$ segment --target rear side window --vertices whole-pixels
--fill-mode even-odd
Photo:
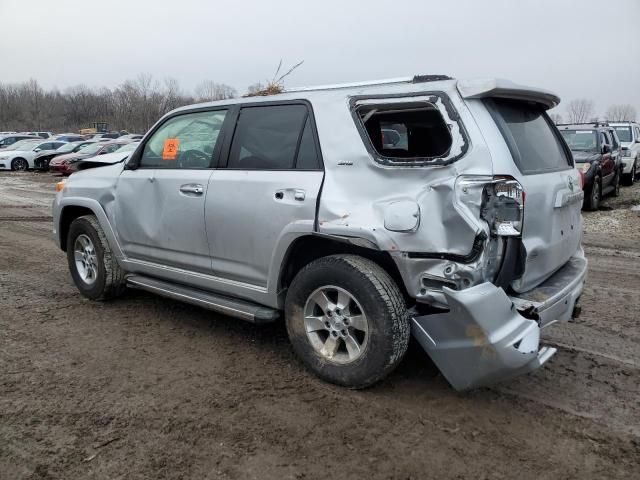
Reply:
[[[228,168],[248,170],[287,170],[296,168],[296,158],[300,164],[298,168],[309,169],[315,169],[319,168],[317,152],[306,105],[283,105],[248,107],[242,108],[237,121],[228,161]]]
[[[358,110],[358,114],[366,131],[369,141],[377,153],[381,156],[391,160],[400,160],[404,161],[423,160],[446,157],[449,153],[452,146],[452,136],[448,126],[437,107],[424,101],[423,102],[405,103],[361,106]]]
[[[487,100],[491,112],[508,145],[515,162],[522,174],[532,174],[564,170],[572,167],[572,163],[559,137],[556,128],[548,117],[543,107],[535,103],[508,99],[495,99]]]

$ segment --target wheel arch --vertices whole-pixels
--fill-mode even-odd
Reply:
[[[396,264],[389,253],[379,249],[368,240],[354,237],[344,237],[314,233],[296,238],[289,246],[283,258],[278,277],[277,288],[279,299],[278,303],[282,306],[289,285],[297,273],[305,266],[313,261],[326,256],[337,254],[354,254],[373,261],[389,274],[398,286],[406,301],[413,301],[408,293]]]
[[[70,198],[59,206],[59,216],[55,222],[60,248],[65,252],[67,248],[66,243],[70,225],[75,219],[85,215],[94,215],[101,227],[114,254],[118,259],[122,258],[122,252],[116,238],[113,230],[105,212],[101,205],[96,201],[91,199],[81,198],[76,199]]]

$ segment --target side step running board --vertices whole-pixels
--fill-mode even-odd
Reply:
[[[139,275],[131,275],[126,278],[128,286],[145,290],[170,298],[178,300],[231,316],[254,323],[267,323],[276,320],[279,316],[278,310],[226,296],[182,285],[178,285],[153,278]]]

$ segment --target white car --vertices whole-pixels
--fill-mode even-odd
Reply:
[[[34,159],[38,153],[47,150],[55,150],[66,143],[61,141],[43,141],[43,139],[36,139],[34,140],[24,140],[17,142],[7,149],[0,152],[0,170],[10,170],[23,171],[34,168]]]
[[[631,186],[640,175],[640,124],[633,122],[616,122],[610,124],[615,130],[621,142],[622,149],[621,154],[621,159],[623,166],[624,183]]]

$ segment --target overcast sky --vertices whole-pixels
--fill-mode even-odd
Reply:
[[[105,2],[68,0],[0,0],[0,82],[20,82],[34,77],[46,88],[83,84],[112,87],[143,72],[161,79],[168,76],[177,78],[184,89],[190,90],[203,78],[229,84],[243,94],[248,85],[271,77],[281,57],[287,66],[304,59],[304,64],[286,81],[287,86],[311,85],[412,75],[442,73],[461,78],[496,76],[547,88],[559,93],[564,102],[583,96],[594,100],[600,114],[612,103],[632,103],[640,113],[640,0],[393,0],[290,0],[248,1],[184,0],[168,2],[159,0],[110,0]]]

